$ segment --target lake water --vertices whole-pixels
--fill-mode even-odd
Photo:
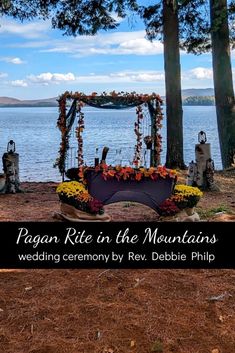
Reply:
[[[57,157],[60,143],[60,132],[56,127],[58,112],[58,108],[0,108],[0,150],[1,156],[6,150],[8,141],[12,139],[16,142],[16,151],[20,156],[20,181],[60,181],[61,179],[58,169],[52,168]],[[86,164],[93,164],[96,146],[99,150],[99,156],[104,145],[110,148],[108,155],[107,162],[111,164],[117,163],[121,161],[123,165],[128,165],[133,160],[134,148],[136,140],[134,132],[134,123],[136,119],[136,115],[134,109],[119,111],[97,110],[86,106],[85,110],[84,152]],[[188,106],[184,108],[184,158],[186,164],[195,159],[194,153],[195,143],[197,144],[198,132],[202,130],[206,132],[207,136],[207,141],[211,143],[212,157],[214,159],[216,169],[221,169],[221,165],[216,118],[215,107],[203,106]],[[74,131],[72,132],[71,139],[71,144],[72,148],[69,153],[68,163],[68,167],[75,165],[76,143]],[[162,165],[165,161],[166,147],[166,122],[164,119],[161,133],[163,137]],[[148,134],[149,130],[149,122],[147,118],[143,122],[144,135]],[[145,163],[149,162],[147,152],[145,155]]]

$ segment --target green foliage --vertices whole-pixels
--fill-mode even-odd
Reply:
[[[204,51],[210,48],[210,44],[205,44],[209,37],[209,20],[208,16],[205,16],[205,0],[182,0],[178,2],[179,31],[180,43],[181,49],[184,49],[188,51],[195,52],[199,50]],[[139,14],[143,19],[146,27],[146,31],[148,39],[152,40],[157,38],[162,40],[163,22],[163,6],[162,8],[163,1],[159,1],[153,6],[149,6],[147,7],[143,6],[139,8]],[[172,7],[174,3],[172,0]]]
[[[183,100],[183,105],[196,106],[198,105],[207,106],[215,105],[215,98],[212,96],[190,96],[192,97],[188,97]]]
[[[230,208],[227,206],[222,204],[212,208],[207,209],[199,207],[197,209],[198,215],[199,213],[200,218],[204,219],[208,219],[213,217],[216,214],[220,212],[223,212],[228,214],[232,214],[232,212]]]
[[[52,0],[36,0],[32,1],[18,0],[4,0],[0,2],[0,15],[4,15],[22,20],[31,20],[35,18],[45,19],[50,18],[52,22],[52,27],[63,30],[65,35],[94,35],[100,30],[108,30],[116,28],[119,24],[114,14],[121,18],[125,17],[128,11],[137,11],[137,5],[135,0]]]
[[[145,23],[147,36],[150,40],[157,38],[162,40],[163,14],[163,0],[156,0],[154,5],[148,6],[138,6],[138,0],[37,0],[2,0],[0,3],[0,15],[16,18],[22,20],[31,20],[35,18],[44,19],[51,19],[53,28],[57,28],[63,31],[65,35],[94,35],[100,30],[108,30],[117,28],[119,24],[115,16],[123,18],[132,13],[138,13]],[[209,4],[209,0],[169,0],[169,5],[176,11],[178,6],[180,47],[188,52],[199,53],[205,52],[211,49],[210,32],[218,29],[227,15],[225,10],[222,11],[219,0],[216,6],[216,19],[212,29],[210,25]],[[228,1],[228,14],[231,25],[230,27],[231,43],[235,45],[235,26],[232,25],[235,19],[235,0]]]
[[[22,21],[25,20],[31,20],[34,18],[47,19],[50,13],[50,12],[58,2],[59,1],[53,0],[36,0],[32,1],[18,0],[2,0],[4,1],[0,1],[0,15],[3,15],[19,19]]]
[[[221,2],[218,0],[215,10],[216,12],[216,19],[211,27],[209,1],[207,0],[178,0],[179,35],[180,39],[180,48],[189,52],[196,54],[207,52],[211,49],[211,32],[216,31],[223,25],[224,19],[228,15],[230,26],[230,41],[232,46],[235,47],[235,26],[233,25],[235,20],[235,0],[231,1],[228,1],[228,14],[226,9],[221,9]],[[141,6],[139,9],[139,15],[143,18],[146,28],[147,37],[151,40],[156,39],[162,40],[163,20],[163,11],[162,7],[163,1],[158,0],[155,5],[149,6]],[[174,4],[174,0],[168,1]]]

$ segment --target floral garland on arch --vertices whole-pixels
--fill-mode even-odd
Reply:
[[[162,137],[159,131],[162,127],[163,114],[162,111],[161,107],[158,103],[156,107],[155,106],[154,119],[154,131],[156,132],[155,141],[155,145],[154,143],[155,149],[155,159],[158,165],[159,163],[160,165],[160,157],[162,150]],[[161,103],[162,105],[162,102]]]
[[[156,165],[160,165],[160,157],[162,150],[162,137],[159,131],[162,127],[163,114],[162,111],[161,106],[163,102],[160,98],[156,99],[151,102],[152,106],[152,120],[151,118],[152,129],[154,136],[146,136],[144,139],[145,143],[149,142],[153,142],[154,146],[154,161]],[[136,135],[136,142],[134,156],[133,163],[135,167],[139,168],[141,163],[142,141],[141,124],[144,117],[143,114],[143,109],[142,105],[138,105],[136,109],[137,119],[134,126],[134,131]],[[148,103],[144,103],[145,105]],[[155,106],[152,105],[155,104]]]
[[[59,155],[54,164],[54,167],[58,167],[62,175],[65,171],[65,162],[67,154],[69,147],[69,135],[68,130],[66,126],[66,97],[61,96],[59,100],[59,117],[57,121],[57,126],[61,132],[61,141],[59,151]]]
[[[139,167],[140,167],[141,160],[142,144],[142,133],[140,132],[141,130],[141,122],[143,119],[143,114],[142,107],[143,106],[139,105],[136,107],[137,121],[135,122],[134,133],[135,131],[137,141],[135,146],[135,150],[133,162],[134,166],[138,168]]]
[[[78,120],[78,125],[76,129],[76,136],[78,143],[78,167],[82,166],[84,164],[83,147],[83,139],[82,134],[85,127],[84,122],[84,114],[81,110],[81,109],[84,105],[85,104],[81,101],[80,100],[77,104]]]

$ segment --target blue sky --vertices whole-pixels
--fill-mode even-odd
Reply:
[[[105,91],[109,92],[113,90],[120,91],[155,92],[164,95],[164,75],[163,52],[162,44],[158,41],[150,42],[145,38],[144,25],[139,21],[135,21],[130,27],[127,21],[121,21],[118,30],[100,33],[96,36],[81,37],[65,37],[60,31],[51,29],[50,21],[38,21],[22,24],[7,18],[0,18],[0,39],[1,43],[0,58],[0,96],[7,96],[22,99],[33,99],[53,97],[62,93],[66,90],[79,91],[86,93]],[[182,80],[182,88],[204,88],[213,87],[211,63],[211,55],[209,54],[199,56],[189,55],[182,53],[181,58]]]

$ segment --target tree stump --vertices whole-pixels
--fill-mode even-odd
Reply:
[[[6,176],[6,183],[5,187],[6,193],[13,193],[21,192],[20,188],[19,171],[19,154],[17,153],[11,152],[8,152],[4,153],[2,158],[3,164],[3,169]]]
[[[202,143],[200,144],[196,144],[195,147],[195,153],[197,168],[197,172],[196,183],[198,187],[201,187],[206,188],[207,186],[206,176],[207,162],[210,158],[211,161],[211,147],[209,143]]]
[[[0,174],[0,194],[5,193],[6,191],[6,175],[4,174]]]

